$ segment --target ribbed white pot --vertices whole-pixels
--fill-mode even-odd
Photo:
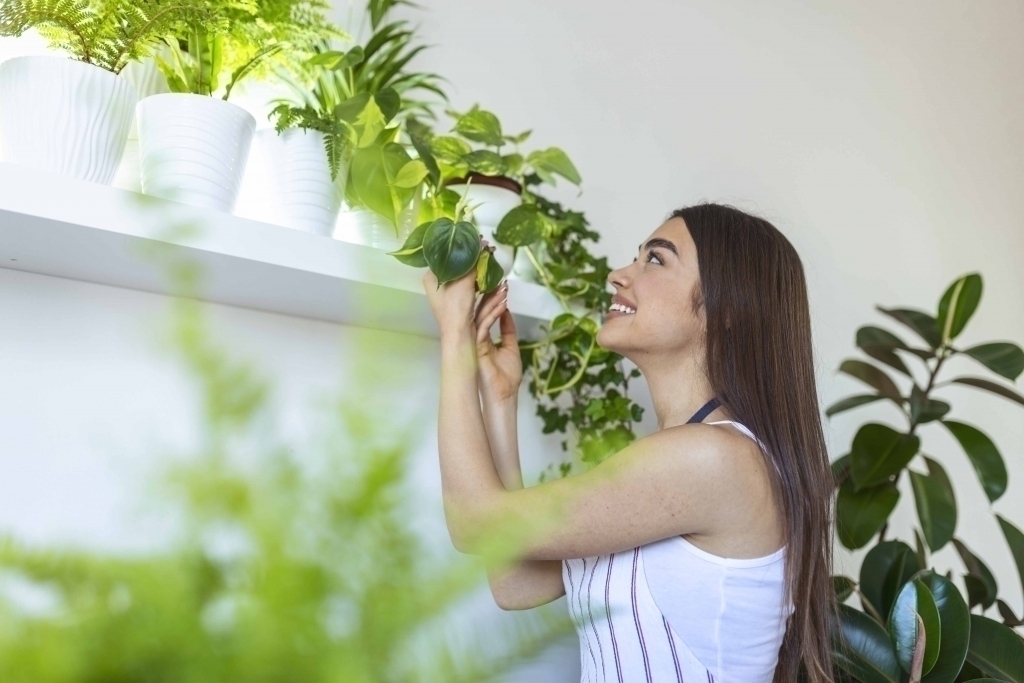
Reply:
[[[127,80],[135,87],[140,101],[152,95],[170,92],[165,78],[158,68],[154,57],[149,57],[141,61],[129,63],[121,72],[121,76]],[[133,111],[132,124],[128,134],[124,153],[116,175],[112,184],[117,187],[141,193],[141,176],[137,119]],[[169,46],[165,46],[160,52],[169,56]]]
[[[419,213],[421,199],[417,194],[410,205],[399,214],[397,236],[395,227],[388,220],[371,210],[359,207],[351,208],[344,204],[332,236],[339,240],[372,247],[388,251],[398,250],[416,227],[416,217]]]
[[[525,252],[516,255],[515,262],[519,267],[513,268],[513,248],[507,245],[499,244],[494,238],[494,232],[503,217],[511,210],[522,203],[522,197],[512,190],[493,185],[454,183],[446,186],[465,197],[468,188],[468,198],[467,203],[470,207],[480,204],[471,211],[476,224],[485,240],[495,246],[494,257],[509,279],[526,279],[527,269],[532,270],[532,266],[529,262]]]
[[[116,173],[122,156],[137,100],[136,91],[128,81],[102,68],[60,56],[26,56],[13,58],[0,64],[0,155],[7,161],[103,184],[110,184]]]
[[[294,128],[283,131],[279,136],[273,128],[259,131],[257,138],[268,162],[274,196],[282,224],[291,228],[320,235],[331,236],[337,222],[342,196],[340,180],[332,180],[324,143],[325,135],[318,131]],[[339,178],[343,177],[341,168]]]
[[[147,194],[194,205],[229,212],[234,209],[250,149],[256,123],[252,115],[242,108],[218,98],[182,93],[166,93],[144,98],[138,105],[138,117],[142,191]]]

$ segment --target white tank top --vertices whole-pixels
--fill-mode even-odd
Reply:
[[[783,606],[785,547],[763,558],[728,559],[705,552],[678,535],[625,551],[593,557],[563,560],[562,573],[569,611],[581,644],[581,683],[663,683],[771,683],[792,603]],[[757,439],[744,425],[733,421],[719,421],[705,424],[729,423],[751,438]]]

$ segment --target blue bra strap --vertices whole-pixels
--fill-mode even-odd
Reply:
[[[720,401],[716,396],[702,406],[686,423],[699,423],[712,412],[721,405]]]

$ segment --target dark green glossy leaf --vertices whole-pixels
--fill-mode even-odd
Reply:
[[[416,267],[427,267],[427,262],[422,248],[424,236],[432,221],[428,221],[421,224],[410,233],[402,247],[396,251],[387,253],[393,256],[405,265]]]
[[[988,675],[1003,681],[1014,683],[1024,683],[1024,640],[1011,629],[991,619],[980,615],[972,614],[970,640],[967,660]]]
[[[1023,590],[1024,588],[1024,534],[1014,525],[1002,516],[996,515],[1003,533],[1015,562]]]
[[[918,451],[921,440],[916,435],[900,433],[885,425],[874,423],[869,423],[862,426],[855,435],[851,449],[851,476],[856,490],[880,484],[902,471]]]
[[[898,594],[888,618],[888,631],[896,652],[897,660],[905,671],[910,672],[915,649],[919,642],[919,628],[923,627],[925,631],[925,649],[922,669],[922,673],[930,672],[938,658],[941,640],[941,626],[939,614],[931,594],[926,585],[918,580],[912,580],[904,584]]]
[[[855,587],[855,582],[849,577],[841,575],[833,576],[833,586],[837,601],[841,603],[848,599],[853,592]]]
[[[533,205],[522,204],[513,208],[502,218],[494,232],[495,240],[502,244],[520,247],[526,246],[538,241],[544,236],[545,219],[537,207]]]
[[[501,146],[504,142],[500,121],[493,113],[479,108],[475,104],[472,109],[456,120],[453,130],[467,139],[493,146]]]
[[[897,487],[889,482],[855,492],[851,483],[847,480],[840,487],[837,498],[836,525],[840,541],[846,548],[855,549],[865,546],[885,523],[898,502],[899,494]]]
[[[895,596],[904,583],[920,569],[913,551],[906,543],[896,540],[877,543],[866,555],[861,565],[859,583],[862,599],[866,599],[877,612],[884,618],[888,613]],[[887,595],[887,584],[893,584],[889,587]]]
[[[953,542],[968,572],[965,578],[965,584],[968,590],[968,604],[970,609],[979,604],[987,610],[996,600],[998,593],[998,588],[996,580],[990,569],[958,539],[954,538]]]
[[[894,319],[910,328],[929,344],[932,349],[938,348],[941,344],[941,335],[936,320],[926,313],[910,309],[886,309],[876,306],[876,310]]]
[[[956,527],[957,513],[955,500],[951,497],[943,482],[930,476],[911,471],[910,477],[919,519],[927,543],[932,552],[936,552],[952,539]]]
[[[1018,403],[1024,406],[1024,397],[1011,389],[985,379],[970,377],[961,377],[950,380],[950,382],[980,388],[999,395]]]
[[[475,267],[481,248],[480,234],[472,224],[464,221],[456,223],[447,218],[441,218],[430,224],[424,236],[423,247],[425,258],[431,270],[437,275],[439,285],[462,277]]]
[[[975,273],[960,278],[950,285],[940,300],[936,322],[944,342],[948,342],[956,338],[962,331],[980,303],[983,287],[981,275]]]
[[[843,399],[830,406],[826,411],[826,416],[830,417],[834,415],[854,408],[881,400],[887,397],[879,395],[859,395]]]
[[[440,183],[440,170],[428,143],[425,139],[417,135],[410,134],[410,139],[420,159],[428,169],[428,176],[431,180],[431,184],[436,188]]]
[[[1009,606],[1001,599],[997,599],[996,604],[1001,617],[1004,619],[1004,625],[1011,627],[1015,627],[1024,625],[1024,619],[1017,616]]]
[[[912,421],[916,424],[923,424],[940,419],[950,411],[951,407],[948,403],[935,399],[926,398],[924,394],[916,384],[912,389],[909,399],[909,404]]]
[[[839,641],[834,649],[835,663],[844,671],[862,683],[898,683],[901,679],[901,671],[889,638],[883,627],[867,615],[846,605],[839,605],[838,620]]]
[[[847,453],[831,463],[831,469],[834,485],[837,487],[843,483],[849,476],[849,467],[850,457]]]
[[[955,500],[955,493],[948,475],[945,470],[939,462],[927,456],[923,456],[928,468],[930,477],[940,483],[946,491],[950,499]]]
[[[375,93],[373,96],[385,119],[385,122],[390,122],[401,108],[401,100],[400,96],[396,90],[390,87],[386,87]]]
[[[862,361],[850,359],[843,362],[840,366],[840,371],[862,381],[875,389],[882,395],[900,403],[902,399],[898,388],[891,378],[880,369],[873,365]]]
[[[962,353],[966,354],[978,361],[994,372],[1011,380],[1015,380],[1024,370],[1024,350],[1015,344],[1007,342],[997,342],[979,345],[966,349]]]
[[[953,683],[961,670],[968,648],[970,633],[970,621],[968,608],[956,586],[950,581],[932,571],[918,573],[918,579],[928,587],[939,615],[941,626],[941,642],[937,660],[932,668],[924,677],[922,683]]]
[[[907,347],[899,338],[886,330],[873,326],[863,326],[856,331],[856,345],[871,357],[884,363],[908,376],[912,375],[899,356],[895,353],[895,349],[906,349]]]
[[[1003,459],[995,445],[989,437],[975,427],[959,422],[948,420],[941,421],[959,442],[968,456],[990,501],[994,502],[1004,494],[1007,484],[1007,473]]]
[[[494,290],[500,283],[504,275],[504,270],[493,256],[491,251],[487,250],[482,250],[478,259],[476,267],[477,288],[481,292],[485,293]]]

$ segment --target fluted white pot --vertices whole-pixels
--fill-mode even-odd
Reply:
[[[121,72],[121,76],[130,82],[136,89],[139,100],[156,94],[169,92],[168,85],[153,56],[140,61],[130,62]],[[137,119],[133,110],[132,124],[130,128],[121,162],[112,184],[117,187],[137,192],[141,192],[141,176]],[[169,57],[170,47],[165,45],[160,53]]]
[[[13,58],[0,64],[0,155],[7,161],[103,184],[110,184],[116,173],[122,156],[137,100],[136,91],[128,81],[102,68],[60,56],[26,56]]]
[[[493,256],[510,279],[520,279],[513,269],[513,247],[498,243],[494,238],[494,232],[503,217],[514,208],[523,202],[520,194],[504,187],[479,183],[474,180],[468,185],[464,183],[453,183],[446,186],[464,196],[468,190],[468,207],[480,204],[472,209],[472,215],[476,224],[485,240],[496,247]],[[515,262],[527,258],[524,253],[516,257]]]
[[[218,98],[182,93],[166,93],[144,98],[138,105],[138,117],[142,191],[146,194],[227,212],[234,209],[250,149],[256,123],[252,115],[240,107]]]
[[[324,143],[325,135],[319,131],[296,128],[288,129],[279,134],[272,128],[259,131],[257,138],[269,167],[273,193],[281,223],[290,228],[330,237],[337,221],[342,197],[341,180],[332,180]],[[339,178],[343,177],[343,168],[339,173]]]

